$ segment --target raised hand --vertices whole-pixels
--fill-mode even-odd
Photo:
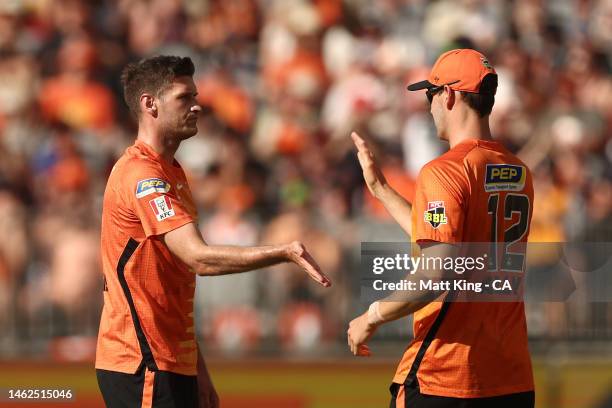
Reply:
[[[325,287],[331,286],[331,280],[326,275],[322,273],[319,266],[306,249],[303,244],[298,241],[295,241],[290,244],[288,249],[290,262],[291,261],[300,267],[314,280]]]
[[[363,172],[363,176],[367,186],[370,191],[375,197],[379,198],[383,188],[387,185],[387,182],[375,159],[374,155],[363,138],[355,132],[352,132],[351,137],[358,150],[357,155],[359,162]]]

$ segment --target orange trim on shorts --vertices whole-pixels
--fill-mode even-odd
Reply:
[[[154,380],[155,372],[151,371],[147,368],[145,368],[145,373],[143,391],[142,401],[141,408],[152,408],[153,404],[153,396]]]

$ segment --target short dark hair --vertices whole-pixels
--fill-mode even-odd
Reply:
[[[487,74],[483,79],[478,93],[468,92],[461,92],[463,100],[467,102],[468,106],[477,112],[480,117],[484,117],[490,114],[494,105],[496,92],[498,84],[498,78],[496,74]]]
[[[192,61],[189,57],[165,56],[156,56],[128,64],[123,70],[121,76],[121,80],[123,87],[124,99],[130,110],[137,118],[140,114],[139,103],[140,96],[146,92],[158,96],[166,89],[176,77],[184,76],[188,76],[192,77],[195,71],[194,65]]]

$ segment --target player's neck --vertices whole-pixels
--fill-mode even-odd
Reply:
[[[139,127],[137,139],[147,144],[166,161],[169,163],[174,163],[174,156],[180,144],[176,140],[165,137],[159,132],[142,125]]]
[[[448,134],[449,143],[451,148],[464,141],[469,140],[492,140],[491,132],[490,130],[488,116],[481,118],[474,114],[470,114],[453,122],[449,123]]]

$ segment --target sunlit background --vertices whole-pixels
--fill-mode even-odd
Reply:
[[[200,340],[225,407],[385,407],[394,367],[411,337],[410,318],[383,328],[372,343],[374,358],[357,360],[347,352],[345,334],[348,321],[366,308],[359,298],[359,250],[361,241],[404,241],[408,238],[366,191],[349,135],[355,129],[371,141],[392,185],[407,198],[414,193],[414,179],[423,165],[447,149],[436,137],[424,93],[406,93],[405,84],[424,79],[439,53],[452,48],[475,48],[487,55],[501,79],[492,120],[493,134],[528,164],[535,179],[535,205],[530,241],[612,241],[612,2],[604,0],[464,0],[458,1],[388,0],[0,0],[0,387],[39,386],[76,389],[76,406],[101,407],[92,364],[103,292],[99,258],[99,229],[102,194],[111,166],[135,138],[135,127],[122,100],[119,76],[125,63],[156,54],[189,56],[195,61],[199,99],[204,109],[198,135],[183,144],[176,156],[188,174],[200,216],[200,229],[208,244],[255,245],[302,240],[335,284],[331,290],[320,289],[290,265],[232,277],[198,278],[195,316]],[[577,299],[563,303],[528,303],[528,322],[536,375],[538,408],[612,407],[612,305]],[[551,254],[541,253],[529,258],[531,267],[546,270]]]

